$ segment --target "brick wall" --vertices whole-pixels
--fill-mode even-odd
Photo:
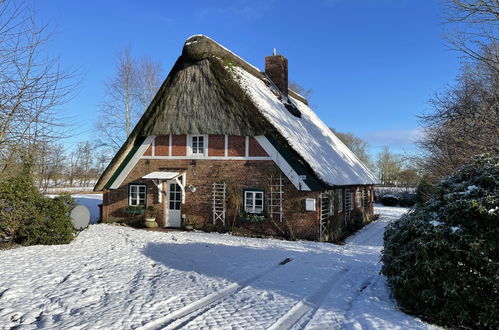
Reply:
[[[187,136],[185,135],[172,135],[172,156],[186,156],[186,146]]]
[[[254,137],[250,136],[249,139],[249,156],[252,157],[265,157],[269,156]]]
[[[245,156],[245,139],[247,139],[243,136],[237,136],[229,135],[228,138],[228,156],[241,156],[241,157]]]
[[[165,197],[161,203],[157,202],[158,190],[150,180],[142,180],[141,177],[151,172],[172,170],[179,171],[186,170],[186,186],[193,185],[196,189],[195,193],[186,188],[185,202],[182,206],[182,214],[194,221],[197,227],[212,223],[212,182],[226,182],[229,190],[239,191],[239,199],[242,206],[242,191],[246,188],[261,189],[265,191],[265,197],[269,198],[269,180],[271,173],[277,176],[281,172],[272,160],[252,160],[195,160],[197,161],[178,159],[141,159],[129,174],[120,187],[107,193],[107,204],[104,208],[104,221],[110,222],[127,217],[123,210],[128,204],[128,183],[143,183],[147,185],[147,204],[152,205],[159,210],[158,223],[163,225],[163,212]],[[319,194],[315,192],[304,192],[296,190],[284,175],[284,218],[291,225],[296,236],[305,239],[318,239],[319,228],[318,223],[319,215],[318,210],[313,212],[306,212],[304,202],[307,197],[318,199]],[[260,234],[281,235],[277,227],[286,227],[278,222],[276,226],[268,221],[252,229]],[[234,209],[230,209],[227,215],[227,222],[232,220],[235,214]],[[251,229],[251,224],[242,226]]]
[[[169,136],[167,135],[160,135],[155,137],[155,156],[168,156],[169,154]]]
[[[209,135],[208,142],[208,156],[222,156],[222,158],[225,154],[225,135]]]

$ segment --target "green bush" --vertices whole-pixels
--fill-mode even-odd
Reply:
[[[424,175],[420,180],[416,189],[416,203],[425,203],[431,196],[433,188],[433,186],[428,177],[428,176]]]
[[[417,204],[415,208],[395,222],[389,225],[385,231],[382,274],[386,275],[393,294],[402,308],[409,312],[444,326],[499,329],[499,162],[499,156],[484,155],[476,157],[467,165],[435,185],[431,196],[425,204]]]
[[[44,197],[34,185],[28,169],[24,169],[18,176],[10,178],[0,182],[0,230],[12,237],[14,242],[25,245],[42,244],[62,244],[69,243],[73,238],[73,228],[68,214],[70,210],[75,205],[71,198],[67,196],[62,196],[53,199]]]
[[[393,206],[397,205],[399,201],[397,197],[392,195],[383,195],[381,199],[381,203],[385,206]]]

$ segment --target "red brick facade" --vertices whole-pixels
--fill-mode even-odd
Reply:
[[[266,152],[260,145],[256,140],[254,137],[249,137],[249,142],[248,140],[249,148],[249,156],[252,157],[264,157],[269,156]]]
[[[225,156],[225,135],[209,135],[208,142],[208,156]]]
[[[155,138],[155,144],[154,142],[155,148],[155,156],[168,156],[169,154],[169,136],[167,135],[160,135]]]
[[[246,138],[243,136],[237,136],[229,135],[228,138],[228,156],[233,157],[244,157],[245,155],[245,144]]]
[[[117,189],[103,191],[102,221],[107,222],[119,221],[128,216],[123,210],[128,206],[128,184],[138,183],[147,185],[147,206],[153,205],[158,211],[157,221],[161,227],[164,222],[164,210],[167,204],[166,188],[163,188],[162,201],[158,202],[158,189],[151,180],[143,180],[142,177],[152,172],[162,172],[171,171],[185,173],[185,202],[181,206],[181,214],[194,223],[198,229],[212,224],[212,195],[213,183],[227,183],[227,205],[226,228],[232,228],[233,221],[240,231],[250,234],[264,234],[290,237],[290,230],[296,238],[319,240],[320,209],[321,192],[299,191],[287,178],[273,160],[230,159],[208,159],[212,156],[223,157],[225,153],[225,135],[210,135],[208,141],[208,157],[197,159],[170,159],[166,158],[156,159],[152,157],[140,159]],[[268,218],[271,177],[283,176],[284,185],[283,222],[267,220],[260,224],[239,222],[239,213],[243,204],[243,193],[245,189],[256,189],[264,191],[265,198],[264,207]],[[371,191],[369,205],[358,205],[357,198],[353,198],[354,211],[349,219],[345,219],[346,210],[338,214],[336,204],[334,213],[327,221],[329,240],[337,240],[356,221],[365,221],[366,215],[372,215],[373,194]],[[229,157],[244,156],[246,149],[246,138],[239,136],[228,136],[228,144],[227,153]],[[155,137],[154,150],[147,149],[143,156],[167,156],[169,151],[170,136],[164,135]],[[171,135],[172,156],[186,156],[187,136],[182,135]],[[254,137],[249,137],[247,147],[251,157],[267,157],[268,155]],[[315,198],[316,211],[305,211],[305,198]],[[372,189],[371,185],[366,187],[352,187],[355,197],[357,189]],[[343,201],[345,201],[345,190],[343,190]]]
[[[270,177],[269,173],[279,173],[279,169],[272,161],[260,160],[197,160],[193,162],[187,159],[174,159],[170,160],[162,159],[141,159],[132,170],[119,188],[115,190],[109,190],[104,193],[108,198],[104,201],[103,214],[103,222],[111,222],[127,217],[123,210],[128,204],[128,183],[142,183],[147,185],[147,205],[152,205],[159,210],[157,220],[161,227],[163,223],[163,211],[165,198],[158,204],[158,190],[151,180],[141,180],[142,176],[155,171],[178,170],[183,169],[186,173],[186,186],[191,185],[197,189],[194,193],[186,188],[185,197],[185,204],[181,205],[182,214],[194,222],[197,228],[212,223],[212,183],[217,182],[226,182],[229,190],[235,190],[239,191],[240,196],[228,196],[228,200],[237,198],[242,205],[242,193],[244,189],[260,189],[265,191],[265,197],[268,197]],[[319,211],[306,212],[303,200],[308,197],[318,199],[319,192],[306,192],[295,189],[291,182],[285,179],[284,192],[286,198],[284,215],[288,222],[293,224],[293,229],[297,237],[312,239],[317,239],[319,231],[318,223]],[[268,234],[280,235],[278,231],[269,221],[261,229]],[[226,223],[235,217],[234,210],[228,210]]]
[[[186,156],[186,146],[187,136],[185,135],[172,135],[172,144],[171,142],[172,148],[172,156]]]

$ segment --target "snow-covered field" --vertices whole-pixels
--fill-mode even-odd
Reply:
[[[94,225],[80,234],[72,244],[61,246],[36,246],[0,251],[0,329],[33,329],[37,328],[78,329],[115,329],[202,328],[383,329],[424,329],[432,327],[398,310],[390,297],[385,278],[379,274],[379,257],[382,246],[382,236],[385,225],[402,214],[406,209],[377,207],[376,212],[383,214],[381,219],[369,225],[347,241],[344,246],[313,242],[292,242],[269,239],[253,239],[220,234],[177,232],[151,232],[104,224]]]

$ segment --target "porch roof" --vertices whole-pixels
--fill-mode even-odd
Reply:
[[[177,172],[152,172],[142,177],[142,179],[161,180],[168,180],[173,179],[181,175],[183,173]]]

